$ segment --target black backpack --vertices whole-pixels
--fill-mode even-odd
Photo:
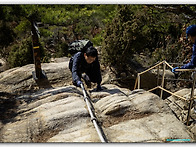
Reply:
[[[93,46],[93,44],[90,40],[84,39],[86,40],[77,40],[71,43],[70,44],[68,49],[69,53],[73,56],[75,53],[79,52],[83,52],[84,53],[88,47],[89,48],[91,46]]]
[[[77,40],[71,43],[69,46],[68,50],[69,52],[72,56],[69,63],[69,69],[72,70],[73,60],[73,55],[77,53],[78,52],[82,52],[84,53],[88,47],[89,48],[91,46],[93,46],[93,44],[90,40],[84,39],[86,40]]]

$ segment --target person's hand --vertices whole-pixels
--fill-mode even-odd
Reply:
[[[82,81],[78,81],[77,84],[78,88],[79,86],[80,88],[82,83],[83,85]]]
[[[82,78],[84,79],[85,83],[87,86],[87,88],[91,88],[91,82],[89,76],[85,74],[82,74]]]
[[[179,72],[174,70],[179,69],[179,67],[176,67],[172,69],[173,74],[174,73]]]
[[[100,91],[103,90],[103,89],[99,83],[97,86],[97,87],[96,91]]]

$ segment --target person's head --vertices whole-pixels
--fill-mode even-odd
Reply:
[[[88,48],[87,49],[84,54],[85,59],[88,64],[90,64],[95,61],[95,60],[98,55],[98,53],[96,49],[92,46]]]
[[[188,37],[190,41],[194,43],[196,39],[196,25],[192,25],[188,27],[187,27],[186,31],[187,39]]]

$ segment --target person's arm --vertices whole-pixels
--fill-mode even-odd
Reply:
[[[80,72],[80,64],[79,66],[81,58],[80,56],[82,55],[79,53],[78,53],[74,55],[73,60],[72,72],[72,76],[73,84],[77,86],[79,86],[78,83],[81,82],[81,77],[79,76]]]
[[[190,62],[186,64],[181,67],[183,69],[190,69],[196,67],[196,47],[194,44],[193,46],[193,53],[191,59],[191,61]]]

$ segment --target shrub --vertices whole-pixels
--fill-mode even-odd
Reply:
[[[29,64],[33,64],[34,62],[33,55],[32,44],[31,37],[28,38],[23,40],[22,41],[22,42],[18,44],[13,45],[11,48],[8,59],[9,66],[12,68],[14,67],[23,66]],[[40,46],[42,47],[40,47],[41,53],[41,60],[45,62],[49,61],[48,60],[47,56],[45,56],[45,53],[43,48],[41,44]]]

